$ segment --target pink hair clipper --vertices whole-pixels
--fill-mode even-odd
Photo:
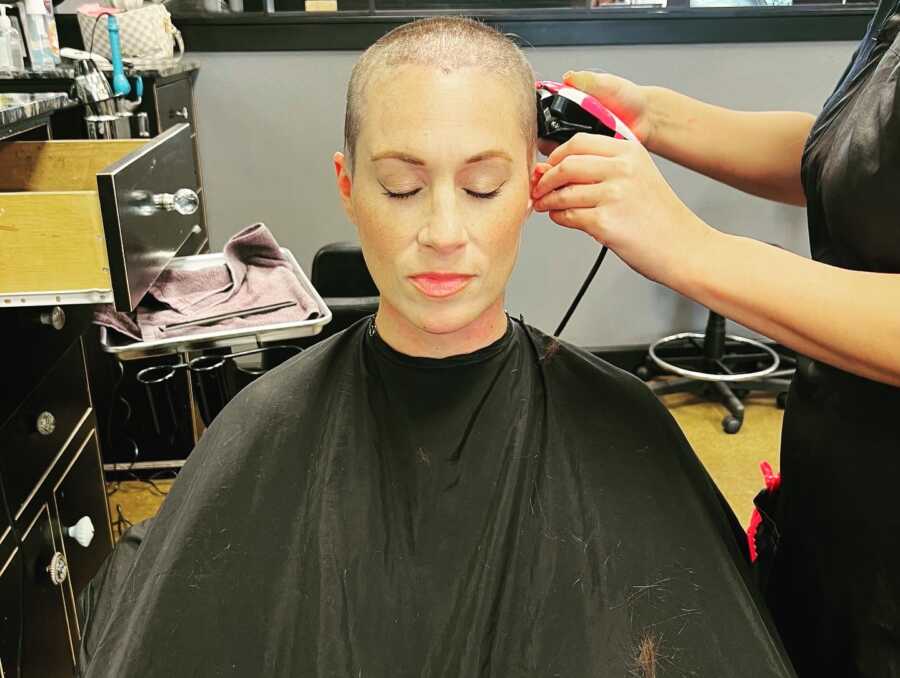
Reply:
[[[564,84],[552,81],[537,81],[537,113],[539,137],[563,143],[579,132],[599,134],[620,139],[626,139],[640,143],[635,134],[616,116],[593,96]]]

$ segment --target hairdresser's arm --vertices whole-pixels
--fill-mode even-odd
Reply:
[[[704,103],[668,89],[653,87],[646,89],[654,129],[648,141],[649,150],[672,161],[751,194],[789,204],[806,205],[800,177],[802,151],[814,120],[813,115],[796,112],[740,112]]]
[[[641,86],[613,75],[579,71],[566,75],[566,82],[595,96],[631,125],[648,150],[698,172],[751,194],[794,205],[805,205],[805,199],[800,178],[802,150],[814,120],[811,114],[795,112],[742,112],[707,104],[666,88]]]
[[[693,253],[669,278],[669,285],[686,296],[805,355],[866,378],[900,386],[900,275],[853,271],[823,264],[755,240],[731,235],[706,227],[693,245]]]
[[[665,181],[648,152],[637,143],[581,133],[558,148],[537,169],[533,194],[535,210],[548,212],[550,219],[560,225],[582,230],[608,246],[636,271],[676,290],[706,306],[805,355],[874,380],[900,386],[900,275],[851,271],[822,264],[760,242],[719,232],[702,221],[682,203]]]

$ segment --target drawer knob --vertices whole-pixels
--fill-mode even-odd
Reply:
[[[198,194],[190,189],[184,188],[177,191],[173,194],[165,193],[153,195],[153,201],[156,206],[167,211],[175,211],[182,215],[189,215],[193,214],[198,210],[200,202]]]
[[[59,306],[55,306],[50,309],[41,311],[40,316],[40,323],[44,325],[52,327],[56,330],[60,330],[64,328],[66,320],[65,311]]]
[[[83,516],[73,527],[65,527],[63,530],[64,534],[78,542],[81,546],[87,548],[91,543],[94,536],[95,530],[94,526],[89,516]]]
[[[184,106],[180,109],[170,111],[170,119],[180,119],[185,121],[189,121],[189,113],[187,108],[188,107]]]
[[[68,575],[68,568],[64,555],[59,552],[55,552],[52,557],[50,563],[45,570],[49,573],[51,582],[56,586],[60,586],[66,579]]]
[[[36,430],[42,435],[49,436],[55,431],[56,425],[56,421],[54,415],[48,411],[44,411],[38,415],[36,423]]]

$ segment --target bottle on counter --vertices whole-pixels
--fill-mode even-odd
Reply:
[[[62,61],[60,53],[60,46],[56,22],[55,19],[53,5],[53,0],[43,0],[47,25],[48,40],[50,49],[52,53],[55,64],[60,65]]]
[[[0,71],[24,71],[24,47],[20,35],[13,25],[11,19],[6,15],[6,11],[12,7],[8,5],[0,4]]]
[[[42,0],[27,0],[18,3],[19,13],[22,20],[31,68],[36,71],[51,70],[55,67],[55,63],[49,39],[46,10]]]

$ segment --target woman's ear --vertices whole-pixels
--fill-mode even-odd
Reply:
[[[527,217],[531,215],[534,211],[534,201],[532,197],[533,191],[547,167],[546,163],[537,163],[532,166],[529,179],[529,198],[527,204]]]
[[[352,187],[352,181],[346,159],[342,152],[336,152],[333,157],[333,160],[336,173],[336,180],[337,186],[342,203],[346,213],[351,222],[355,223],[355,214],[353,208],[351,199]]]

